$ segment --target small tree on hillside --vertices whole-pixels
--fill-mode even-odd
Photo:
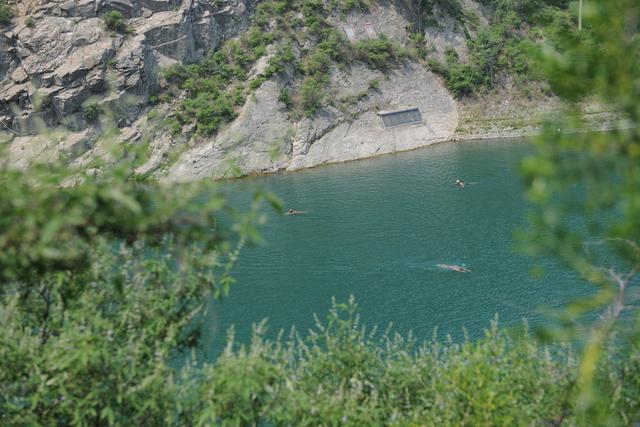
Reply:
[[[107,29],[118,32],[125,33],[128,29],[123,16],[119,11],[112,10],[106,13],[103,17],[105,24]]]

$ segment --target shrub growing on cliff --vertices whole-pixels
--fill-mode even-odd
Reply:
[[[185,100],[184,107],[184,111],[197,119],[197,126],[198,132],[205,135],[209,135],[214,133],[219,129],[221,125],[234,119],[238,116],[233,107],[233,101],[230,95],[223,93],[215,93],[202,92],[192,99]]]
[[[383,34],[375,39],[368,39],[358,42],[355,47],[355,58],[366,63],[372,68],[381,70],[385,70],[395,64],[400,60],[409,56],[409,53],[394,43]]]
[[[370,7],[370,1],[356,0],[330,0],[330,7],[338,10],[341,14],[345,15],[350,12],[354,10],[358,10],[364,12],[368,11]]]
[[[270,78],[272,75],[280,73],[285,71],[287,65],[294,65],[297,63],[297,59],[293,51],[293,43],[290,41],[283,45],[279,46],[276,52],[269,60],[268,66],[264,73],[265,78]]]
[[[286,87],[280,91],[280,93],[278,99],[278,101],[283,103],[287,109],[291,109],[294,103],[291,93],[290,89]]]
[[[321,106],[325,96],[325,91],[324,89],[328,81],[327,77],[323,75],[318,77],[312,76],[307,77],[303,80],[300,92],[302,100],[302,108],[305,116],[312,117]]]
[[[95,102],[86,104],[84,107],[84,115],[87,122],[92,124],[97,123],[100,116],[104,111],[103,107],[99,104]]]
[[[123,33],[127,32],[128,28],[124,20],[124,18],[121,12],[112,10],[103,15],[103,18],[106,28],[110,30]]]
[[[5,4],[5,0],[0,0],[0,25],[6,25],[10,24],[13,17],[13,14],[10,8]]]
[[[237,90],[227,91],[233,80],[245,78],[245,68],[238,64],[230,61],[222,51],[218,51],[199,64],[185,65],[176,65],[164,71],[165,78],[187,92],[188,98],[182,102],[181,108],[186,117],[196,120],[198,132],[207,135],[215,133],[221,125],[234,119],[237,115],[234,109],[234,105],[244,100],[244,95],[241,88]]]

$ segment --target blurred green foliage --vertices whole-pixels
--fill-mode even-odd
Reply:
[[[640,4],[633,0],[585,1],[584,31],[578,31],[575,24],[555,33],[539,53],[538,61],[554,92],[567,101],[568,116],[559,115],[547,125],[543,135],[536,139],[537,153],[525,161],[523,167],[529,198],[538,206],[531,218],[530,232],[525,235],[527,249],[534,253],[554,256],[596,288],[594,296],[576,300],[558,314],[558,328],[546,331],[548,336],[564,339],[582,338],[586,339],[576,388],[579,393],[579,409],[601,425],[608,423],[607,416],[613,416],[603,400],[610,391],[596,377],[598,363],[606,356],[605,348],[612,340],[622,348],[638,351],[640,337],[637,287],[640,276],[640,169],[640,84]],[[602,104],[615,115],[613,129],[602,133],[575,130],[590,129],[582,114],[584,102]],[[629,381],[637,385],[637,377],[625,378],[619,377],[620,384]]]
[[[265,197],[277,205],[277,199],[257,192],[252,209],[242,214],[229,206],[226,196],[212,183],[171,186],[138,181],[125,157],[117,166],[97,164],[87,170],[75,170],[61,164],[33,164],[27,171],[14,169],[4,160],[0,169],[0,365],[0,425],[169,425],[175,414],[177,373],[170,365],[177,356],[197,345],[200,332],[198,324],[208,298],[224,298],[233,282],[230,271],[243,244],[260,240],[255,226],[263,220],[256,207]]]

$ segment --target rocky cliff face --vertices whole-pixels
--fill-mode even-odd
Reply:
[[[184,127],[181,142],[147,116],[149,97],[158,87],[157,71],[174,63],[193,63],[249,27],[257,0],[23,0],[12,5],[16,13],[13,23],[0,37],[0,123],[14,139],[10,151],[15,162],[26,164],[31,158],[50,159],[64,153],[82,163],[101,153],[94,139],[99,130],[91,121],[88,105],[97,105],[106,111],[114,111],[121,143],[128,144],[146,140],[151,146],[149,158],[138,170],[144,173],[154,173],[161,179],[179,181],[226,176],[232,167],[246,174],[300,169],[326,163],[344,161],[415,148],[451,138],[458,124],[457,105],[438,77],[416,60],[407,60],[401,66],[382,72],[358,63],[331,70],[327,91],[332,98],[352,100],[340,108],[325,105],[311,118],[292,117],[279,99],[282,89],[296,84],[295,70],[288,70],[265,81],[238,110],[238,118],[211,137],[197,136]],[[395,2],[382,2],[366,12],[357,11],[331,16],[332,23],[353,42],[384,34],[403,44],[407,39],[410,14]],[[388,129],[383,127],[379,111],[418,108],[422,116],[420,123]],[[429,41],[436,52],[444,51],[444,45],[460,50],[462,29],[447,21],[438,34]],[[130,31],[126,33],[115,33],[106,29],[101,15],[110,10],[122,12]],[[251,75],[259,75],[273,53],[255,63]],[[175,106],[170,104],[158,109],[162,117],[171,117]],[[44,129],[63,128],[67,133],[53,136]]]
[[[86,128],[89,120],[84,107],[87,101],[125,113],[119,117],[119,126],[127,126],[139,115],[142,107],[157,83],[156,75],[160,67],[176,62],[193,62],[218,47],[221,42],[237,34],[247,27],[253,4],[252,0],[211,1],[199,0],[22,0],[14,4],[15,15],[13,25],[0,36],[0,121],[5,127],[20,135],[40,133],[44,127],[64,126],[72,131]],[[108,31],[100,15],[112,10],[120,11],[130,29],[123,34]],[[138,96],[134,102],[130,95]]]

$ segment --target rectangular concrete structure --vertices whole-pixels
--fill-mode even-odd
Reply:
[[[393,111],[382,111],[377,113],[380,118],[381,118],[384,128],[390,128],[414,124],[422,123],[422,116],[418,108],[408,108],[410,109],[405,109]]]

